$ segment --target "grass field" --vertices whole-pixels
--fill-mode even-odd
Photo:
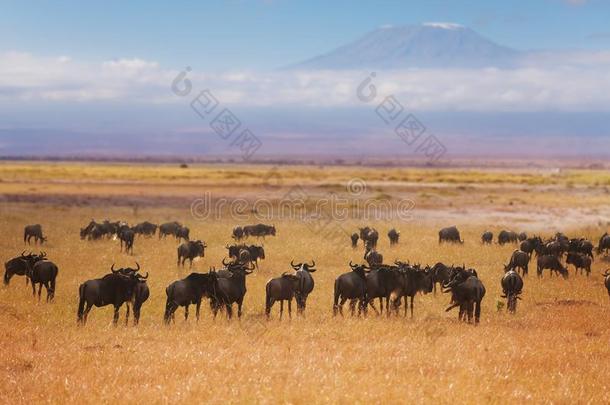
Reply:
[[[0,287],[0,402],[164,403],[178,401],[224,403],[390,402],[500,403],[529,401],[537,403],[610,403],[610,301],[600,274],[610,263],[596,257],[591,277],[570,275],[570,279],[536,278],[533,263],[516,315],[509,315],[500,304],[502,267],[516,246],[480,246],[481,232],[506,228],[549,236],[558,229],[596,241],[609,227],[608,173],[585,170],[556,174],[522,170],[493,171],[294,167],[282,168],[282,183],[268,188],[264,179],[269,167],[216,166],[210,165],[181,169],[170,167],[112,165],[4,163],[0,165],[0,257],[4,262],[23,251],[23,225],[41,223],[50,240],[44,249],[59,268],[56,299],[50,304],[36,302],[22,277],[14,277],[8,287]],[[223,217],[199,221],[191,215],[190,201],[208,189],[216,196],[251,199],[262,195],[274,202],[289,186],[302,185],[314,200],[332,192],[342,193],[351,178],[365,179],[368,188],[361,198],[411,198],[415,203],[412,221],[366,221],[382,234],[379,249],[389,263],[397,259],[433,264],[439,261],[475,267],[487,289],[480,326],[457,323],[457,312],[444,313],[450,297],[441,293],[416,296],[414,318],[394,317],[332,317],[332,284],[338,275],[349,270],[348,261],[362,261],[362,247],[352,251],[349,240],[314,231],[297,219],[273,218],[279,234],[263,241],[267,257],[248,279],[244,318],[228,321],[222,316],[214,321],[206,304],[200,322],[182,320],[182,308],[177,311],[176,324],[166,328],[162,322],[167,284],[190,273],[176,266],[176,241],[137,238],[132,256],[119,252],[118,241],[81,242],[77,231],[92,219],[121,219],[133,223],[147,220],[158,223],[176,219],[190,226],[192,238],[203,239],[209,247],[204,258],[196,262],[192,271],[206,272],[210,266],[220,267],[233,225],[259,221]],[[85,327],[75,325],[79,284],[108,273],[111,265],[130,266],[136,261],[149,273],[150,298],[144,305],[139,327],[124,327],[123,314],[118,328],[111,325],[112,308],[94,308]],[[289,270],[291,261],[317,261],[316,287],[309,299],[306,316],[279,321],[277,304],[270,322],[264,318],[264,287],[268,279]],[[465,244],[460,246],[438,246],[438,227],[459,224]],[[390,249],[386,234],[393,225],[402,232],[399,246]],[[351,219],[339,225],[351,233],[364,221]]]

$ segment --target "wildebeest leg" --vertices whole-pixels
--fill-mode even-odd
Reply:
[[[196,319],[198,323],[200,316],[200,312],[201,300],[198,300],[196,303]]]
[[[189,304],[186,304],[185,307],[185,321],[187,321],[189,313]]]
[[[46,302],[49,302],[52,298],[52,291],[50,289],[49,283],[48,281],[44,283],[47,294],[46,297]]]
[[[114,308],[113,324],[116,326],[118,322],[119,317],[119,313],[120,305],[119,306],[115,305]]]
[[[377,309],[374,304],[374,297],[372,300],[368,301],[368,303],[367,304],[371,306],[375,312],[377,314],[375,315],[380,315],[380,313]]]
[[[41,292],[43,285],[43,283],[41,282],[39,283],[38,294],[38,299],[39,303],[41,299]]]
[[[33,296],[35,296],[36,292],[36,287],[34,282],[32,280],[31,286],[32,284],[32,288]],[[28,277],[26,274],[26,281]]]
[[[138,305],[134,304],[133,312],[134,318],[134,326],[136,326],[139,324],[140,312],[141,307]]]
[[[93,305],[94,304],[88,303],[87,302],[86,307],[83,315],[83,319],[82,323],[83,325],[86,324],[88,316],[89,313]]]
[[[241,318],[242,314],[242,307],[243,301],[243,297],[237,302],[238,306],[238,318]]]
[[[232,308],[232,304],[228,303],[227,302],[226,307],[227,318],[230,319],[232,318],[232,313],[233,315]]]
[[[126,303],[126,311],[125,322],[125,326],[128,326],[128,322],[130,311],[130,304],[128,303]]]
[[[280,300],[280,313],[279,317],[280,321],[281,321],[283,313],[283,304],[284,300]]]
[[[355,314],[355,310],[356,300],[354,299],[350,299],[349,308],[350,306],[351,316],[354,316]]]
[[[413,305],[414,299],[414,295],[410,296],[410,310],[411,318],[413,318],[413,312],[414,310]]]
[[[382,316],[383,312],[383,298],[381,297],[379,297],[380,309],[380,313]],[[386,307],[386,311],[387,313],[387,309]]]
[[[343,311],[343,306],[347,300],[346,298],[342,297],[338,305],[339,312],[342,317],[344,316]]]
[[[193,262],[193,258],[189,258],[190,263],[190,267],[188,268],[192,268]]]
[[[288,300],[288,305],[289,319],[291,319],[291,303],[292,299],[290,297]]]

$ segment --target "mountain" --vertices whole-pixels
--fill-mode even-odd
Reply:
[[[324,54],[289,67],[289,69],[325,69],[332,70],[369,68],[380,69],[398,69],[415,67],[424,68],[467,68],[496,67],[505,68],[514,66],[521,56],[521,52],[497,44],[466,27],[460,25],[447,23],[423,23],[425,24],[396,27],[382,27],[367,34],[355,41]]]

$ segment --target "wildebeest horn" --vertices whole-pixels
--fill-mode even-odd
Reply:
[[[25,249],[21,254],[22,257],[25,257],[24,252],[25,254]]]
[[[223,258],[222,260],[222,264],[225,266],[226,266],[230,263],[226,263],[225,260],[227,258]]]
[[[311,267],[315,267],[315,260],[312,259],[312,264],[307,267],[313,268]]]
[[[349,266],[353,269],[357,267],[357,266],[352,264],[352,262],[350,259]]]
[[[288,272],[283,272],[282,275],[283,278],[284,276],[288,275]]]
[[[299,265],[295,265],[293,262],[293,260],[291,260],[291,267],[292,267],[296,270],[298,270],[300,267],[300,263]]]
[[[143,276],[139,274],[138,273],[137,277],[142,280],[146,280],[148,278],[149,274],[148,271],[145,276]]]
[[[112,274],[113,273],[119,272],[118,271],[117,269],[115,272],[114,268],[114,264],[115,266],[114,262],[111,267]]]
[[[136,270],[136,272],[140,270],[140,266],[138,262],[135,262],[137,267]]]
[[[604,273],[601,274],[605,277],[609,275],[610,275],[610,269],[606,269]]]

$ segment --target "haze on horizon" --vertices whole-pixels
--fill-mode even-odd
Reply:
[[[404,116],[410,115],[446,146],[448,155],[551,157],[558,155],[608,157],[609,131],[607,121],[610,104],[610,37],[607,27],[610,5],[601,1],[540,0],[523,6],[518,11],[497,2],[433,1],[410,6],[390,2],[350,5],[349,18],[344,12],[347,2],[310,2],[308,7],[285,1],[214,2],[206,7],[188,2],[176,7],[140,2],[127,5],[112,1],[105,7],[67,2],[44,4],[34,11],[16,2],[8,2],[0,19],[0,128],[0,156],[143,155],[238,156],[231,138],[224,139],[209,125],[217,113],[227,108],[240,123],[237,133],[247,129],[261,142],[260,156],[314,155],[348,156],[369,155],[409,157],[416,151],[394,132],[397,122],[385,123],[377,108],[389,95],[399,102]],[[217,111],[203,120],[189,104],[206,88],[217,102]],[[184,96],[171,89],[182,71],[193,88]],[[377,93],[375,99],[363,101],[358,89],[370,77]]]

